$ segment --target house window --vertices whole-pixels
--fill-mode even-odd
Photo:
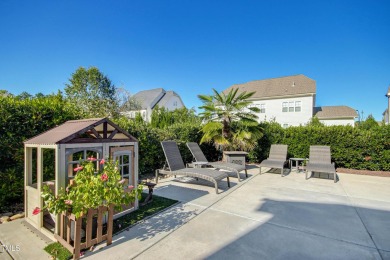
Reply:
[[[146,117],[146,113],[147,112],[143,111],[142,116],[145,120]]]
[[[288,126],[288,124],[283,124],[283,128],[287,128]]]
[[[282,105],[282,112],[288,112],[288,102],[283,102]]]
[[[177,101],[174,101],[173,106],[177,106]]]
[[[295,102],[291,101],[289,103],[289,112],[294,112],[294,103]]]
[[[301,110],[301,101],[296,101],[295,104],[295,112],[300,112]]]
[[[265,113],[265,104],[260,104],[260,113]]]

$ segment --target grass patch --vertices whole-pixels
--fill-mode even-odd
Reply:
[[[57,242],[50,244],[43,249],[52,256],[56,258],[53,259],[66,260],[67,260],[73,256],[69,251],[58,242]]]
[[[170,199],[153,195],[153,201],[143,206],[140,206],[139,209],[130,213],[120,217],[114,220],[113,225],[113,234],[115,234],[130,227],[140,221],[161,211],[171,206],[178,201]],[[56,242],[49,245],[43,249],[52,256],[57,257],[54,259],[66,260],[72,257],[72,254],[64,247],[60,243]],[[140,205],[144,201],[148,194],[142,193],[142,197],[140,201]]]
[[[178,201],[170,199],[153,195],[153,201],[143,206],[140,206],[139,209],[114,220],[113,229],[113,234],[121,231],[135,224],[145,218],[153,215],[160,211],[164,210],[164,209],[169,207]],[[140,205],[145,199],[148,194],[142,193],[142,198],[140,201]]]

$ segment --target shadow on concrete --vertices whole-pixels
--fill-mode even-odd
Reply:
[[[206,259],[323,259],[390,259],[390,211],[351,206],[339,204],[309,203],[303,202],[281,201],[266,199],[261,201],[258,210],[270,218],[264,218],[265,223],[260,220],[256,228],[223,246],[214,253],[206,257]],[[225,216],[234,222],[233,216]],[[225,236],[232,232],[227,232]]]
[[[172,207],[161,213],[161,212],[153,217],[146,220],[138,224],[119,233],[113,238],[113,243],[107,247],[103,242],[104,247],[94,251],[93,252],[87,251],[85,255],[89,257],[107,250],[114,248],[119,245],[127,242],[130,240],[146,241],[144,240],[152,239],[156,236],[161,236],[161,238],[170,233],[181,226],[186,223],[192,218],[198,215],[200,213],[196,210],[190,210],[185,208],[184,204],[181,203],[177,205]],[[136,253],[146,249],[137,247],[133,252]],[[131,258],[131,254],[129,254],[129,258]]]
[[[264,171],[260,174],[270,173],[275,174],[279,174],[280,176],[281,172],[281,169],[274,168],[270,168],[268,171]],[[291,170],[287,168],[284,168],[283,171],[284,176],[288,176],[291,172]]]
[[[192,184],[196,185],[200,185],[205,186],[214,187],[214,183],[211,182],[203,179],[201,179],[195,180],[197,179],[190,177],[184,176],[182,177],[178,177],[172,180],[172,181],[177,182]],[[227,184],[227,180],[225,179],[222,180],[218,182],[218,186],[219,192],[224,191],[225,191],[229,188]],[[234,173],[234,177],[230,176],[229,175],[230,183],[230,187],[233,187],[238,184],[234,182],[237,181],[237,178],[233,178],[238,176]]]

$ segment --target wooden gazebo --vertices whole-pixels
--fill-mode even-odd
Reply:
[[[96,165],[97,170],[99,166],[99,159],[108,159],[117,160],[122,177],[128,180],[129,185],[133,185],[136,189],[138,181],[138,140],[106,118],[88,119],[67,121],[67,122],[30,139],[24,142],[25,156],[25,198],[24,203],[26,218],[27,222],[46,235],[53,238],[54,234],[59,234],[59,216],[52,216],[46,212],[36,215],[32,214],[34,208],[38,207],[43,208],[43,201],[40,195],[42,190],[43,185],[48,185],[56,195],[62,186],[64,189],[74,176],[74,169],[82,161],[90,157],[97,158]],[[114,218],[124,214],[127,212],[138,208],[137,200],[134,205],[131,205],[124,211],[115,215]]]

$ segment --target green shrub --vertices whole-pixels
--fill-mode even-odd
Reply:
[[[41,95],[34,98],[27,96],[24,99],[19,96],[15,97],[11,95],[0,96],[0,169],[1,189],[0,204],[4,209],[16,202],[23,202],[24,156],[24,147],[23,142],[28,139],[48,130],[68,120],[78,118],[72,108],[63,98],[61,93],[45,96]],[[49,174],[50,169],[45,169],[45,175]]]
[[[138,139],[139,143],[139,174],[150,174],[154,173],[156,169],[160,169],[164,165],[165,157],[160,143],[163,139],[164,141],[165,131],[155,128],[150,127],[145,123],[129,119],[125,117],[121,117],[115,121],[120,127],[127,131],[136,138]]]
[[[323,126],[315,124],[305,126],[291,127],[284,129],[278,124],[274,122],[263,122],[262,126],[264,130],[264,134],[263,138],[259,140],[257,148],[249,154],[251,161],[260,162],[268,157],[270,145],[279,143],[288,145],[288,157],[309,157],[309,149],[311,145],[326,145],[331,147],[332,159],[338,167],[369,170],[382,170],[386,171],[390,170],[390,125],[372,127],[368,129],[349,126]]]

